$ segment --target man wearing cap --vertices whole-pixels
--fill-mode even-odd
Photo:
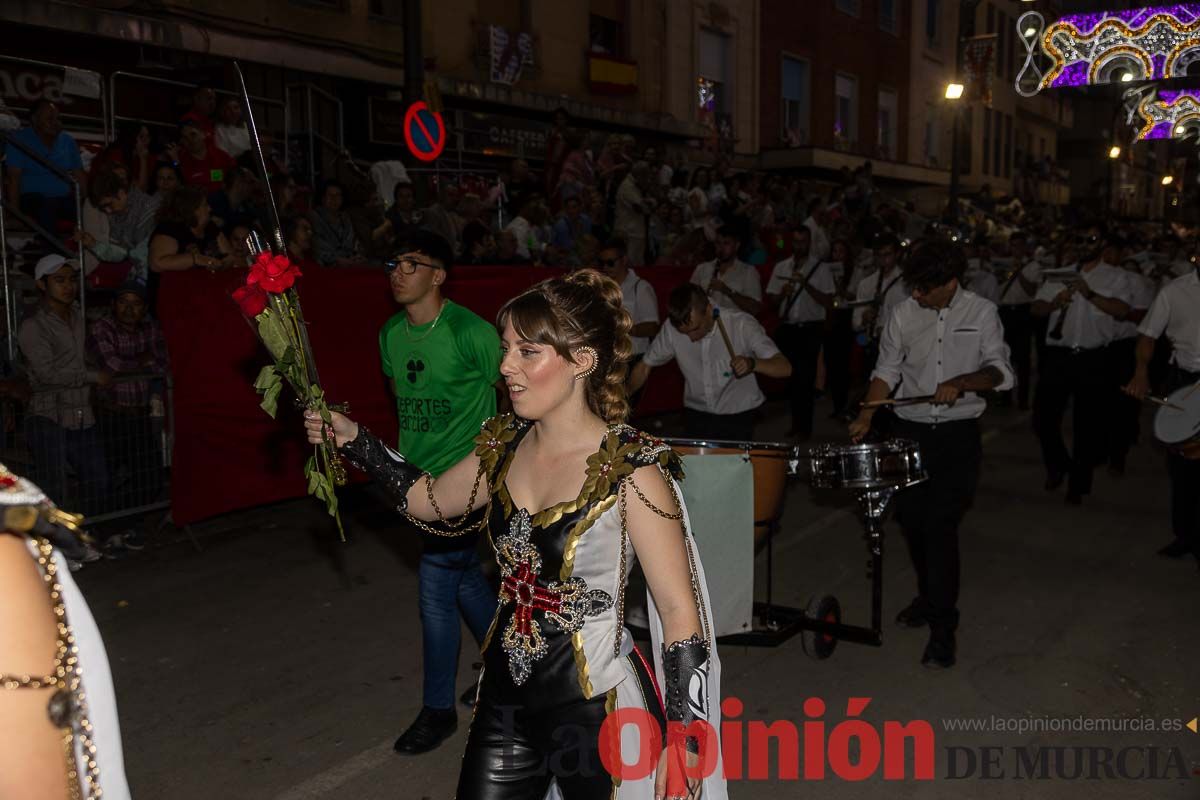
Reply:
[[[129,508],[154,502],[161,487],[161,456],[151,414],[152,395],[162,395],[162,380],[169,367],[165,340],[157,322],[147,317],[146,286],[140,283],[128,281],[116,291],[111,315],[98,320],[92,326],[90,344],[97,363],[114,374],[115,382],[98,390],[95,396],[99,427],[111,475],[124,474],[126,479],[113,487],[110,503],[113,509]],[[138,550],[140,542],[136,533],[125,533],[125,545]],[[154,375],[157,379],[131,379],[135,376]]]
[[[110,383],[113,374],[105,368],[97,369],[86,361],[84,347],[84,319],[77,302],[79,291],[79,269],[77,263],[54,253],[44,257],[36,265],[34,279],[44,298],[36,311],[22,322],[18,335],[20,350],[27,366],[32,392],[25,424],[25,433],[34,461],[32,472],[37,483],[53,497],[65,497],[67,464],[71,466],[78,477],[81,496],[71,504],[87,513],[94,513],[108,493],[108,476],[104,454],[90,400],[90,389],[93,384],[103,388]]]
[[[496,386],[500,379],[500,342],[495,327],[465,308],[443,297],[441,289],[453,260],[450,244],[430,231],[413,231],[399,253],[385,262],[393,297],[404,309],[384,323],[379,340],[383,369],[396,397],[400,435],[397,449],[407,460],[436,477],[474,450],[474,441],[482,423],[497,413]],[[444,537],[422,534],[422,553],[419,566],[419,602],[423,648],[423,707],[417,718],[393,745],[398,753],[413,755],[429,751],[440,745],[457,727],[454,686],[460,642],[460,613],[478,644],[483,645],[498,599],[482,575],[477,554],[478,534]],[[477,515],[465,524],[468,530],[478,521]]]

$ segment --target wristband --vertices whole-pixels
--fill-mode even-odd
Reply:
[[[697,721],[707,721],[708,691],[709,647],[694,633],[689,639],[663,646],[663,670],[665,686],[665,711],[668,722],[685,728]],[[687,752],[700,754],[702,744],[696,735],[687,735],[685,741]]]
[[[398,452],[390,447],[360,424],[357,436],[340,447],[339,451],[349,463],[363,471],[379,483],[392,498],[399,512],[404,513],[407,509],[407,495],[410,488],[425,473],[409,462]]]

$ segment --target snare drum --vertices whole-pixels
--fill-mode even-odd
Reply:
[[[786,443],[721,441],[677,438],[665,441],[679,454],[694,456],[721,455],[742,455],[750,460],[752,465],[754,486],[754,506],[755,544],[756,550],[765,543],[770,525],[781,518],[787,477],[798,474],[800,459],[800,451],[798,447]]]
[[[1200,383],[1180,388],[1166,398],[1168,402],[1183,409],[1182,411],[1164,406],[1158,408],[1155,415],[1154,430],[1156,438],[1172,450],[1187,459],[1200,459]]]
[[[902,488],[922,482],[928,477],[923,467],[919,448],[916,443],[906,440],[894,440],[875,444],[827,445],[811,449],[809,453],[812,487],[824,489],[837,488],[861,489]]]

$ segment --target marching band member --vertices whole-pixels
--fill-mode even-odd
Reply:
[[[792,366],[788,389],[791,412],[791,428],[787,435],[804,441],[812,436],[817,366],[824,338],[827,313],[832,309],[836,285],[828,263],[820,260],[811,251],[811,231],[801,225],[792,233],[793,245],[792,256],[776,264],[767,287],[767,301],[779,316],[781,322],[775,334],[775,341]]]
[[[1150,388],[1149,371],[1157,340],[1165,333],[1172,346],[1173,352],[1168,377],[1168,392],[1200,382],[1200,274],[1194,266],[1191,272],[1164,285],[1138,328],[1139,336],[1136,347],[1136,366],[1133,378],[1123,390],[1137,399],[1144,399]],[[1174,451],[1169,451],[1167,463],[1171,489],[1171,514],[1174,540],[1158,551],[1161,556],[1180,559],[1190,553],[1200,562],[1200,459],[1189,459]]]
[[[1117,322],[1113,341],[1108,345],[1107,356],[1111,373],[1110,382],[1114,388],[1109,394],[1112,401],[1107,454],[1110,474],[1119,477],[1124,474],[1128,452],[1137,440],[1140,428],[1141,404],[1118,390],[1132,379],[1136,365],[1136,346],[1139,334],[1138,325],[1144,318],[1157,293],[1154,282],[1142,274],[1139,262],[1132,258],[1122,261],[1121,268],[1126,272],[1130,287],[1130,310],[1124,319]]]
[[[864,343],[867,351],[867,369],[872,368],[883,326],[894,307],[905,300],[910,294],[910,290],[898,265],[900,250],[900,241],[892,234],[883,234],[877,240],[874,255],[874,261],[877,267],[876,271],[859,280],[855,293],[855,301],[870,301],[870,305],[855,306],[853,325],[867,339]]]
[[[1012,261],[1009,275],[1000,289],[998,303],[1000,316],[1016,376],[1016,390],[1018,406],[1022,411],[1028,409],[1031,381],[1031,364],[1033,329],[1030,307],[1039,288],[1041,267],[1037,260],[1029,255],[1027,235],[1022,231],[1015,231],[1009,235],[1009,250]]]
[[[948,242],[937,240],[918,245],[904,266],[904,280],[913,287],[911,297],[898,305],[885,324],[878,358],[863,409],[849,428],[852,439],[860,442],[869,431],[876,408],[894,389],[898,400],[929,395],[933,402],[897,406],[893,434],[918,443],[929,479],[896,495],[896,517],[903,531],[917,576],[918,595],[899,615],[896,622],[909,627],[929,625],[931,633],[921,663],[932,668],[948,668],[955,665],[960,565],[957,529],[975,494],[980,470],[981,442],[978,418],[987,406],[979,392],[1008,389],[1014,382],[996,305],[959,286],[966,264],[961,250]]]
[[[734,225],[727,224],[718,229],[716,241],[716,260],[700,264],[695,269],[690,279],[690,283],[703,287],[712,298],[714,305],[722,309],[739,310],[755,316],[762,310],[762,287],[758,272],[754,267],[739,260],[737,255],[741,242],[741,230]]]
[[[757,321],[750,314],[715,307],[701,287],[689,283],[673,289],[668,302],[669,324],[663,326],[641,362],[633,367],[629,380],[630,395],[643,386],[653,368],[677,360],[685,380],[684,401],[685,429],[689,437],[722,440],[753,441],[755,411],[765,400],[754,373],[777,378],[788,378],[793,367]]]
[[[1111,407],[1109,394],[1113,389],[1105,358],[1106,348],[1115,336],[1117,322],[1130,311],[1131,288],[1124,271],[1101,260],[1101,240],[1093,235],[1083,243],[1083,251],[1076,269],[1078,276],[1066,281],[1048,280],[1040,289],[1030,311],[1037,318],[1049,317],[1043,356],[1039,368],[1039,384],[1034,400],[1034,427],[1040,441],[1047,475],[1045,490],[1054,492],[1067,479],[1066,503],[1077,506],[1091,489],[1094,467],[1105,455],[1104,413]],[[1073,398],[1074,455],[1066,449],[1061,430],[1066,404]]]
[[[999,287],[996,277],[990,270],[989,246],[986,239],[980,238],[968,246],[967,265],[963,281],[963,287],[975,294],[994,303],[999,301]]]

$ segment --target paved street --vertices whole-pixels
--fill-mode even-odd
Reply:
[[[890,619],[913,596],[913,577],[900,536],[890,526],[885,563],[885,635],[882,649],[843,643],[827,662],[808,659],[797,638],[776,649],[722,648],[725,692],[745,702],[743,719],[803,721],[802,702],[813,695],[826,701],[826,736],[844,719],[847,697],[872,698],[862,717],[880,731],[885,721],[929,720],[936,736],[936,780],[884,781],[882,767],[868,780],[854,783],[829,774],[823,782],[742,781],[730,786],[737,800],[799,796],[828,798],[1198,798],[1200,777],[1178,778],[1200,767],[1200,736],[1191,732],[951,732],[946,720],[1050,718],[1190,720],[1198,714],[1196,611],[1200,606],[1200,575],[1193,563],[1159,560],[1153,552],[1167,540],[1166,479],[1160,452],[1145,443],[1132,454],[1128,475],[1119,481],[1099,470],[1095,494],[1078,510],[1042,490],[1043,475],[1027,415],[1001,409],[986,416],[985,467],[977,501],[963,528],[964,571],[959,666],[948,672],[928,672],[918,664],[926,634],[896,628]],[[343,546],[315,501],[299,501],[237,514],[197,526],[203,553],[180,541],[127,561],[99,564],[78,574],[107,640],[121,706],[128,773],[135,797],[177,800],[452,798],[468,719],[461,709],[459,734],[435,753],[415,759],[395,756],[390,743],[419,709],[421,648],[416,613],[416,542],[392,536],[395,520],[363,492],[344,498],[353,543]],[[802,607],[813,593],[839,596],[847,621],[863,624],[869,619],[860,526],[844,505],[797,482],[789,491],[784,529],[776,550],[776,597]],[[1059,780],[1018,779],[1020,757],[1047,759],[1054,775],[1053,752],[1022,748],[1077,748],[1125,749],[1125,769],[1168,776],[1162,780],[1085,780],[1070,780],[1074,762],[1058,765]],[[1004,779],[981,780],[983,746],[998,747],[992,772]],[[777,412],[759,431],[764,440],[778,437],[784,422]],[[458,686],[469,685],[473,652],[464,650]]]

